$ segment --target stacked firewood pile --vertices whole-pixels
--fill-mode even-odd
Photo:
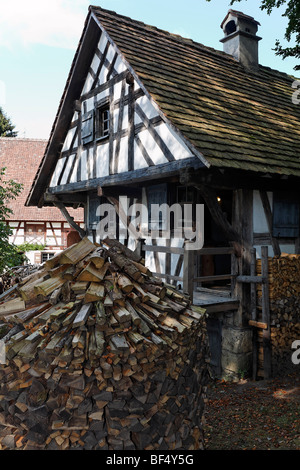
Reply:
[[[35,449],[104,449],[108,450],[161,449],[203,449],[202,424],[208,367],[208,348],[206,330],[205,311],[192,305],[187,297],[152,276],[139,256],[114,240],[108,240],[101,246],[92,243],[86,238],[45,263],[42,269],[26,278],[0,298],[0,336],[6,347],[6,363],[0,366],[0,441],[2,448]]]
[[[7,290],[11,287],[19,282],[30,274],[37,271],[41,267],[38,265],[26,265],[22,266],[17,266],[9,269],[0,276],[0,294]]]
[[[291,346],[294,341],[300,338],[300,255],[295,255],[284,254],[268,259],[269,285],[270,321],[271,331],[272,357],[272,365],[273,373],[276,374],[282,371],[288,372],[293,366],[291,359],[292,350]],[[257,260],[257,273],[261,275],[261,260]],[[258,299],[261,299],[261,284],[258,287]],[[259,337],[262,343],[262,332],[260,332]],[[260,355],[263,359],[262,350]]]

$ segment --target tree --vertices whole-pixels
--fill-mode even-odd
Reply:
[[[12,231],[5,221],[12,215],[12,211],[9,207],[9,202],[17,197],[22,189],[22,185],[11,180],[4,180],[5,172],[5,168],[0,168],[0,273],[4,271],[7,267],[11,267],[20,264],[21,257],[16,246],[9,243],[9,237],[12,233]]]
[[[18,132],[14,131],[15,127],[11,122],[11,121],[6,115],[3,111],[3,110],[0,106],[0,137],[16,137]]]
[[[295,45],[288,47],[283,47],[280,43],[279,39],[276,40],[274,48],[276,55],[280,56],[284,59],[288,57],[300,58],[300,0],[261,0],[261,4],[260,6],[261,10],[266,10],[269,15],[271,14],[274,8],[287,7],[282,15],[282,16],[287,18],[288,22],[285,32],[284,37],[289,44],[291,41],[295,41]],[[236,2],[240,2],[242,0],[231,0],[230,4],[232,5]],[[296,65],[293,70],[300,70],[300,65]]]

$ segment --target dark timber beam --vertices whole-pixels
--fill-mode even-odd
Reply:
[[[136,199],[141,199],[142,195],[142,188],[140,187],[115,186],[113,188],[109,187],[104,187],[98,186],[97,191],[97,195],[101,197],[101,196],[112,197],[118,194],[118,196],[125,196],[132,197]]]
[[[81,204],[86,204],[86,194],[84,193],[68,193],[63,195],[57,196],[46,191],[44,195],[44,201],[47,203],[52,203],[50,204],[59,203],[63,203],[64,205],[73,206],[77,206]]]
[[[83,238],[86,236],[86,232],[78,225],[74,222],[74,218],[72,217],[71,216],[62,202],[54,202],[54,205],[60,210],[62,214],[70,225],[73,228],[78,232],[81,238]]]

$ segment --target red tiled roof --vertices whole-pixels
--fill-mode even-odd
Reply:
[[[41,208],[33,207],[26,207],[25,204],[31,185],[45,150],[47,141],[40,139],[10,138],[0,137],[0,168],[6,167],[5,176],[5,180],[12,180],[23,184],[23,191],[17,198],[8,205],[13,211],[13,215],[11,215],[10,220],[25,221],[66,221],[57,207],[45,207]],[[67,209],[76,222],[83,222],[83,209]]]

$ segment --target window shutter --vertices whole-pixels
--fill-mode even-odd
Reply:
[[[299,236],[299,202],[296,201],[290,198],[274,194],[273,205],[273,236],[283,238],[295,238]]]
[[[81,131],[82,143],[85,144],[89,143],[89,142],[93,141],[94,135],[94,113],[95,112],[91,111],[90,112],[83,114],[82,119]]]

